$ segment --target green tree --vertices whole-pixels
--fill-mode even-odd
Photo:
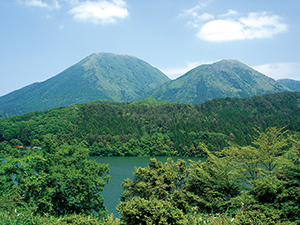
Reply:
[[[59,146],[57,136],[49,134],[45,136],[42,145],[42,149],[33,149],[28,154],[21,158],[13,158],[9,157],[5,158],[1,165],[0,175],[1,179],[1,187],[3,187],[11,193],[17,196],[17,205],[38,214],[47,213],[54,215],[63,215],[75,213],[82,213],[89,214],[93,212],[100,214],[107,214],[106,209],[103,203],[103,198],[100,192],[102,191],[105,184],[109,179],[108,175],[109,171],[108,165],[103,165],[87,159],[89,152],[84,143],[74,146],[65,144]],[[1,194],[3,195],[5,189],[1,188]]]
[[[286,135],[288,131],[284,131],[285,127],[280,129],[276,127],[266,128],[266,131],[262,131],[261,129],[256,129],[259,137],[254,137],[254,140],[252,141],[252,145],[245,146],[243,147],[236,144],[231,143],[229,147],[225,148],[222,152],[222,155],[230,162],[233,169],[236,177],[241,180],[245,182],[251,182],[257,179],[261,176],[265,176],[274,170],[279,163],[281,156],[284,152],[284,148],[289,144]]]
[[[240,194],[240,184],[233,174],[230,162],[225,158],[220,158],[210,152],[204,144],[202,144],[202,148],[207,154],[207,158],[205,162],[198,161],[196,162],[191,162],[189,169],[189,174],[188,178],[186,182],[186,190],[190,193],[190,204],[194,205],[198,207],[198,211],[206,213],[215,212],[222,212],[226,211],[230,204],[230,200],[236,196]]]
[[[271,128],[267,128],[265,132],[262,131],[262,129],[256,130],[259,135],[258,137],[254,139],[253,144],[259,152],[258,156],[259,156],[261,164],[266,171],[273,171],[274,169],[278,164],[277,158],[279,160],[278,156],[280,156],[283,152],[284,147],[288,145],[288,140],[285,136],[285,135],[288,131],[284,131],[286,127],[281,128],[279,129],[276,127],[269,127]]]
[[[134,177],[133,182],[129,179],[124,180],[122,184],[124,191],[122,195],[120,204],[117,206],[117,210],[122,214],[122,218],[126,223],[133,224],[148,224],[150,213],[152,216],[153,224],[157,224],[158,220],[162,224],[178,224],[179,219],[186,213],[189,208],[186,199],[186,195],[184,189],[185,178],[188,176],[186,162],[180,159],[175,163],[170,157],[165,164],[156,160],[155,158],[151,158],[148,168],[135,168]]]
[[[139,197],[134,197],[129,201],[125,202],[121,202],[118,206],[118,210],[122,215],[122,220],[126,222],[126,224],[130,225],[143,224],[154,224],[152,225],[161,224],[183,224],[182,220],[184,217],[183,211],[173,206],[171,202],[158,199],[153,196],[148,199],[143,198]]]
[[[235,148],[231,153],[226,155],[234,166],[234,173],[236,174],[240,172],[244,178],[250,182],[249,190],[243,191],[241,195],[232,200],[232,204],[238,206],[238,201],[243,210],[238,211],[236,217],[236,222],[242,224],[256,224],[263,221],[267,224],[272,224],[279,221],[289,221],[299,225],[300,219],[300,211],[299,207],[300,203],[300,149],[299,134],[293,137],[284,134],[288,133],[282,129],[274,128],[269,128],[264,132],[259,132],[259,136],[253,142],[257,146],[250,148],[254,151],[248,152],[249,148],[241,148],[237,152]],[[249,173],[255,169],[256,175],[254,179],[247,178],[245,171]],[[227,148],[225,153],[229,153]],[[254,165],[257,166],[256,171]]]

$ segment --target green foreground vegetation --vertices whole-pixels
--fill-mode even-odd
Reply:
[[[200,105],[165,103],[161,105],[154,105],[152,100],[146,100],[152,105],[134,104],[123,104],[112,102],[95,102],[77,105],[40,112],[28,113],[21,116],[0,119],[0,224],[7,224],[300,224],[300,218],[300,92],[273,94],[242,99],[234,98],[215,99]],[[108,165],[99,164],[87,159],[90,155],[121,156],[206,156],[206,162],[177,160],[175,163],[170,157],[164,164],[152,158],[147,168],[135,168],[133,180],[127,179],[122,183],[123,191],[117,210],[121,213],[121,218],[115,218],[106,210],[101,192],[110,178]]]
[[[0,224],[205,224],[300,224],[300,136],[292,133],[284,128],[271,127],[265,130],[256,130],[257,134],[253,139],[252,145],[242,146],[231,143],[223,150],[212,153],[204,143],[200,143],[207,156],[207,161],[193,161],[187,162],[180,159],[174,162],[171,158],[164,164],[154,158],[150,159],[150,164],[145,168],[135,168],[133,180],[125,179],[122,184],[123,190],[120,203],[116,208],[121,214],[121,218],[115,218],[107,213],[101,193],[105,184],[109,179],[109,170],[108,165],[98,164],[87,159],[89,151],[83,143],[71,146],[67,145],[57,145],[57,136],[49,134],[44,136],[41,149],[36,148],[29,150],[17,149],[19,157],[8,156],[2,159],[0,170]]]

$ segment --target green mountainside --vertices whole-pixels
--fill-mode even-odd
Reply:
[[[281,80],[277,80],[277,82],[287,87],[293,91],[300,91],[300,81],[289,79],[279,79]]]
[[[146,94],[146,97],[156,98],[175,102],[190,103],[201,103],[215,98],[226,97],[250,97],[256,95],[260,95],[268,93],[273,93],[277,92],[290,91],[290,89],[278,83],[274,80],[260,73],[240,62],[236,60],[224,60],[208,65],[201,65],[191,70],[182,76],[163,85],[153,90]]]
[[[102,99],[117,102],[130,102],[150,98],[159,99],[173,102],[188,103],[202,103],[208,100],[223,97],[248,97],[270,93],[289,91],[299,91],[299,85],[296,81],[284,80],[276,82],[275,80],[264,75],[236,60],[224,60],[208,65],[202,65],[195,68],[175,80],[171,80],[164,74],[144,61],[133,56],[125,55],[119,55],[111,53],[94,53],[55,76],[43,82],[31,84],[21,89],[0,97],[0,115],[19,115],[28,112],[39,111],[72,104],[89,102]],[[153,104],[148,100],[148,105]]]
[[[144,93],[153,89],[170,80],[167,76],[157,69],[153,67],[144,61],[133,56],[125,55],[118,55],[110,53],[96,53],[87,57],[76,64],[68,68],[59,74],[41,83],[35,83],[1,97],[0,98],[0,114],[17,115],[22,114],[27,112],[43,110],[61,106],[65,106],[76,103],[83,103],[99,99],[105,99],[115,101],[125,102],[134,100]]]
[[[199,143],[205,143],[210,151],[220,150],[227,146],[229,140],[242,146],[251,144],[256,133],[253,128],[260,127],[264,129],[275,126],[279,128],[286,126],[292,132],[300,132],[300,92],[281,92],[283,93],[268,94],[261,96],[254,96],[250,98],[219,98],[200,104],[172,103],[168,104],[164,101],[152,99],[139,102],[143,104],[119,103],[108,101],[98,101],[82,104],[77,104],[45,111],[33,112],[18,116],[4,118],[0,119],[0,156],[8,151],[14,151],[14,145],[34,146],[39,145],[45,135],[50,134],[56,135],[60,144],[66,143],[70,145],[84,141],[85,145],[90,149],[91,155],[114,156],[200,156],[204,153]]]

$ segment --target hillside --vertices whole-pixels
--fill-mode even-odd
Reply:
[[[236,60],[223,60],[212,64],[199,66],[191,70],[182,76],[163,85],[149,92],[144,96],[148,97],[172,101],[174,102],[191,103],[201,103],[215,98],[226,97],[250,97],[256,95],[262,95],[268,93],[272,93],[286,91],[290,91],[290,89],[278,83],[274,80],[260,73],[240,62]]]
[[[240,62],[236,60],[224,60],[208,65],[201,65],[191,70],[175,80],[171,80],[161,72],[144,61],[133,56],[125,55],[119,55],[111,53],[96,53],[89,56],[57,75],[41,83],[35,83],[1,97],[0,98],[0,115],[19,115],[24,113],[49,109],[61,106],[66,106],[78,103],[84,103],[101,99],[118,102],[129,102],[151,98],[182,103],[202,103],[208,100],[223,97],[248,97],[270,93],[299,90],[299,82],[288,80],[277,81],[260,73]],[[145,100],[150,104],[149,100]]]
[[[82,104],[77,104],[45,111],[28,113],[24,115],[0,119],[0,153],[4,154],[8,151],[13,151],[15,145],[35,146],[42,141],[45,134],[56,134],[60,144],[65,143],[71,144],[84,142],[90,150],[92,155],[117,156],[201,156],[202,152],[200,142],[205,143],[211,151],[221,150],[231,141],[243,146],[251,144],[252,138],[256,133],[253,128],[261,127],[263,129],[276,126],[280,128],[286,126],[290,131],[300,132],[300,92],[282,92],[284,93],[269,94],[247,98],[219,98],[200,104],[167,103],[154,99],[140,102],[136,105],[127,103],[103,102],[98,101]]]
[[[281,80],[277,80],[277,82],[287,87],[293,91],[300,91],[300,81],[289,79],[279,79]]]
[[[67,106],[71,104],[88,102],[93,100],[104,99],[115,101],[125,102],[135,100],[141,95],[159,86],[164,83],[169,81],[169,78],[160,71],[144,61],[133,56],[125,55],[120,55],[109,53],[96,53],[89,56],[55,76],[41,83],[35,83],[1,97],[0,98],[0,114],[17,115],[29,112],[49,109],[61,106]]]

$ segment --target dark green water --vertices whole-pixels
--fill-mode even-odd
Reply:
[[[109,184],[105,184],[104,190],[102,194],[104,198],[104,204],[110,213],[112,213],[116,216],[120,216],[116,210],[116,207],[118,203],[123,191],[121,185],[124,179],[129,178],[132,180],[133,178],[134,167],[147,167],[149,163],[150,157],[91,157],[88,159],[93,160],[99,163],[105,164],[109,164],[111,178]],[[166,162],[168,157],[154,157],[159,161]],[[172,157],[175,162],[180,157]],[[187,161],[189,158],[181,158]],[[193,160],[200,160],[195,158],[191,158]]]

